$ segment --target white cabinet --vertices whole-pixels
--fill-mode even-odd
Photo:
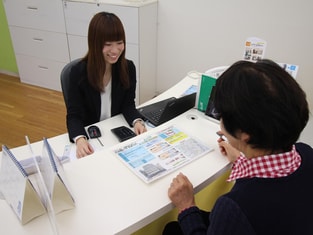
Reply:
[[[8,22],[12,41],[16,57],[19,74],[21,81],[27,83],[61,91],[60,80],[60,73],[62,69],[69,61],[69,56],[62,0],[5,0],[3,1]]]
[[[137,76],[137,89],[136,100],[137,104],[143,103],[156,95],[156,71],[157,47],[157,0],[134,1],[120,0],[110,1],[106,0],[88,1],[72,1],[64,1],[64,10],[69,46],[69,51],[71,60],[82,57],[86,54],[88,48],[87,41],[88,28],[91,18],[98,12],[104,11],[116,14],[121,20],[124,26],[126,35],[126,57],[134,62],[136,66]]]
[[[87,51],[87,35],[89,23],[94,14],[101,11],[105,11],[115,13],[121,20],[124,26],[126,35],[126,57],[134,62],[136,66],[137,76],[136,104],[140,104],[150,99],[156,95],[156,91],[157,27],[157,0],[68,0],[3,0],[17,62],[20,78],[22,82],[36,85],[56,90],[61,90],[60,81],[60,73],[64,66],[70,61],[85,55]]]

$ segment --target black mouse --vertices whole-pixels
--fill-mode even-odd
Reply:
[[[88,133],[90,138],[96,138],[101,137],[101,132],[99,128],[97,126],[93,125],[93,126],[88,127]]]

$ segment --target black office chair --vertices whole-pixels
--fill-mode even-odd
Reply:
[[[60,76],[61,82],[61,86],[63,94],[64,100],[66,107],[68,106],[68,96],[69,82],[69,78],[72,66],[78,63],[81,59],[82,58],[79,58],[72,61],[65,65],[65,66],[62,70]]]

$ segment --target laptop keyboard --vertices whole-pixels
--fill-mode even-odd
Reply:
[[[152,125],[157,126],[181,114],[191,108],[195,106],[196,93],[191,93],[193,94],[183,96],[178,98],[172,97],[160,101],[146,106],[140,107],[138,110],[145,119],[149,121]]]
[[[162,114],[164,110],[164,108],[163,108],[153,111],[147,113],[146,115],[150,117],[150,119],[154,121],[155,123],[159,123],[157,122],[159,121]]]

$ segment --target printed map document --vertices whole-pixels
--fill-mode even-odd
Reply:
[[[145,182],[149,183],[179,168],[204,155],[213,149],[192,137],[187,134],[183,131],[174,126],[170,126],[158,132],[133,141],[128,141],[121,147],[112,150],[122,161],[129,168],[140,178]]]

